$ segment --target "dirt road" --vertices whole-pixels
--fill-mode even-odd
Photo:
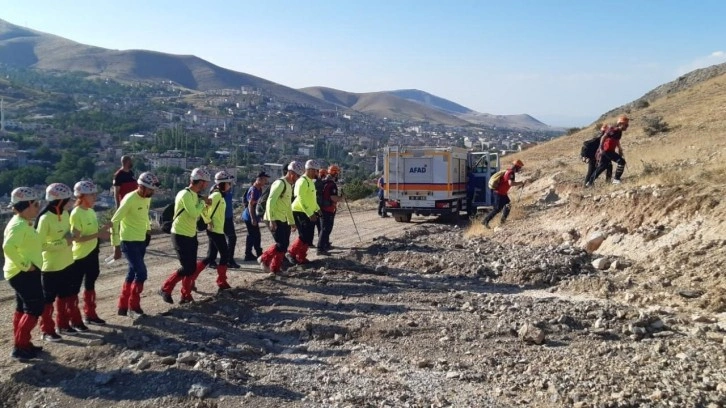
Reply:
[[[103,271],[101,312],[110,325],[56,344],[44,344],[49,353],[29,364],[9,360],[9,328],[4,328],[0,375],[0,407],[242,407],[549,407],[722,406],[726,401],[726,358],[723,353],[723,337],[716,324],[704,315],[695,323],[666,308],[639,309],[626,304],[559,293],[566,283],[595,274],[589,256],[577,248],[529,246],[485,238],[465,238],[461,228],[416,219],[410,224],[399,224],[368,211],[354,214],[364,243],[360,243],[347,213],[340,214],[332,242],[338,248],[331,257],[315,260],[311,266],[292,268],[286,278],[266,279],[254,264],[230,275],[234,289],[215,296],[212,270],[201,277],[195,304],[169,307],[153,292],[176,264],[166,236],[156,236],[149,255],[150,278],[143,305],[149,316],[134,320],[113,315],[123,269],[120,265]],[[2,309],[9,327],[12,302],[4,299]]]

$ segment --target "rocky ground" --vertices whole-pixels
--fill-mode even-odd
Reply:
[[[287,276],[269,279],[252,264],[230,274],[234,290],[215,295],[211,275],[203,275],[196,304],[168,307],[152,292],[176,264],[164,235],[155,237],[149,258],[150,276],[143,302],[148,316],[134,320],[113,316],[114,300],[124,264],[101,273],[102,316],[110,316],[108,326],[47,347],[43,357],[27,363],[9,360],[10,334],[4,327],[3,367],[0,371],[0,406],[17,407],[280,407],[558,407],[718,407],[726,405],[726,321],[704,280],[721,267],[708,254],[724,250],[724,241],[702,234],[687,245],[710,245],[702,255],[691,255],[702,267],[668,277],[670,285],[663,285],[661,269],[653,269],[652,258],[617,250],[616,238],[632,247],[657,244],[674,231],[670,226],[633,228],[623,220],[577,229],[566,220],[544,225],[542,219],[566,208],[573,213],[609,199],[610,195],[561,197],[546,188],[542,196],[516,210],[507,228],[478,233],[464,223],[449,226],[416,218],[411,225],[378,218],[372,211],[357,212],[354,227],[347,213],[341,215],[334,238],[337,248],[332,257],[316,259],[310,266],[289,268]],[[600,231],[609,236],[594,255],[582,249],[590,234]],[[8,288],[2,288],[3,317],[8,323],[13,301]],[[663,244],[675,253],[680,241],[672,240]]]
[[[599,270],[592,263],[602,256],[587,254],[581,247],[583,238],[565,240],[561,235],[546,245],[518,243],[506,229],[487,236],[473,236],[461,227],[425,222],[403,225],[365,213],[357,215],[365,243],[360,245],[350,226],[341,221],[335,256],[315,260],[311,266],[290,268],[288,276],[269,280],[252,266],[234,274],[235,289],[216,296],[207,282],[195,304],[168,308],[149,293],[143,299],[150,315],[136,320],[111,317],[109,326],[47,348],[45,357],[28,363],[6,361],[1,373],[0,406],[41,407],[161,407],[453,407],[566,406],[589,407],[725,406],[726,398],[725,322],[707,309],[630,302],[617,296],[621,287],[586,289],[594,282],[608,282],[611,276],[633,272],[638,263],[624,257],[606,256],[609,269]],[[157,257],[153,259],[168,269],[174,260]]]

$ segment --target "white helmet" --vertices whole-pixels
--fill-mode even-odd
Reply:
[[[158,178],[154,174],[150,172],[143,172],[139,177],[137,181],[138,184],[147,188],[154,190],[159,189],[160,185]]]
[[[316,170],[320,168],[320,164],[315,160],[313,159],[309,159],[305,164],[305,170],[311,169],[315,169]]]
[[[11,193],[11,206],[18,203],[22,202],[31,201],[35,201],[39,199],[38,194],[32,188],[28,187],[19,187],[14,189]]]
[[[298,175],[302,175],[304,173],[304,169],[302,164],[300,162],[296,161],[292,161],[287,167],[288,171],[292,171]]]
[[[62,183],[52,183],[46,188],[45,199],[48,201],[63,200],[71,198],[73,194],[71,189],[66,185]]]
[[[199,180],[204,181],[211,181],[211,177],[209,173],[206,169],[200,168],[196,168],[192,170],[191,175],[190,177],[191,181],[195,181]]]
[[[79,197],[82,195],[94,194],[97,193],[97,187],[92,181],[88,180],[82,180],[75,184],[73,189],[75,197]]]
[[[234,182],[235,178],[235,177],[224,170],[222,170],[215,174],[214,180],[215,179],[216,184],[222,183],[226,183],[224,182],[230,183]]]

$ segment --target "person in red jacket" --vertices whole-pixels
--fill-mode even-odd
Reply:
[[[629,125],[629,118],[625,115],[621,115],[618,119],[616,125],[609,128],[602,136],[598,153],[599,159],[598,167],[586,186],[592,186],[601,173],[605,172],[611,166],[614,161],[617,165],[614,177],[612,181],[613,184],[620,184],[622,175],[623,175],[626,163],[620,141],[623,132],[626,131]]]
[[[501,224],[504,224],[509,214],[511,207],[510,200],[508,196],[508,192],[511,187],[518,186],[524,186],[525,182],[523,181],[519,182],[515,180],[515,175],[523,168],[523,163],[521,160],[517,160],[512,163],[512,165],[502,176],[497,188],[494,192],[494,198],[495,204],[493,209],[486,217],[483,222],[483,224],[486,228],[490,228],[489,223],[499,212],[502,212]]]

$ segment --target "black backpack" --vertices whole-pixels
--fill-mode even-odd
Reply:
[[[269,197],[269,196],[273,182],[264,190],[259,200],[257,201],[255,209],[255,213],[258,219],[262,219],[265,213],[266,209],[266,203]],[[283,182],[283,189],[281,193],[281,196],[285,194],[287,182],[283,178],[277,179]]]
[[[599,136],[594,137],[594,138],[584,141],[581,149],[580,156],[583,158],[594,159],[600,144],[601,137]]]
[[[175,203],[171,203],[164,207],[161,215],[160,224],[162,232],[166,233],[170,235],[173,222],[184,210],[179,211],[179,213],[175,215],[174,212]]]

